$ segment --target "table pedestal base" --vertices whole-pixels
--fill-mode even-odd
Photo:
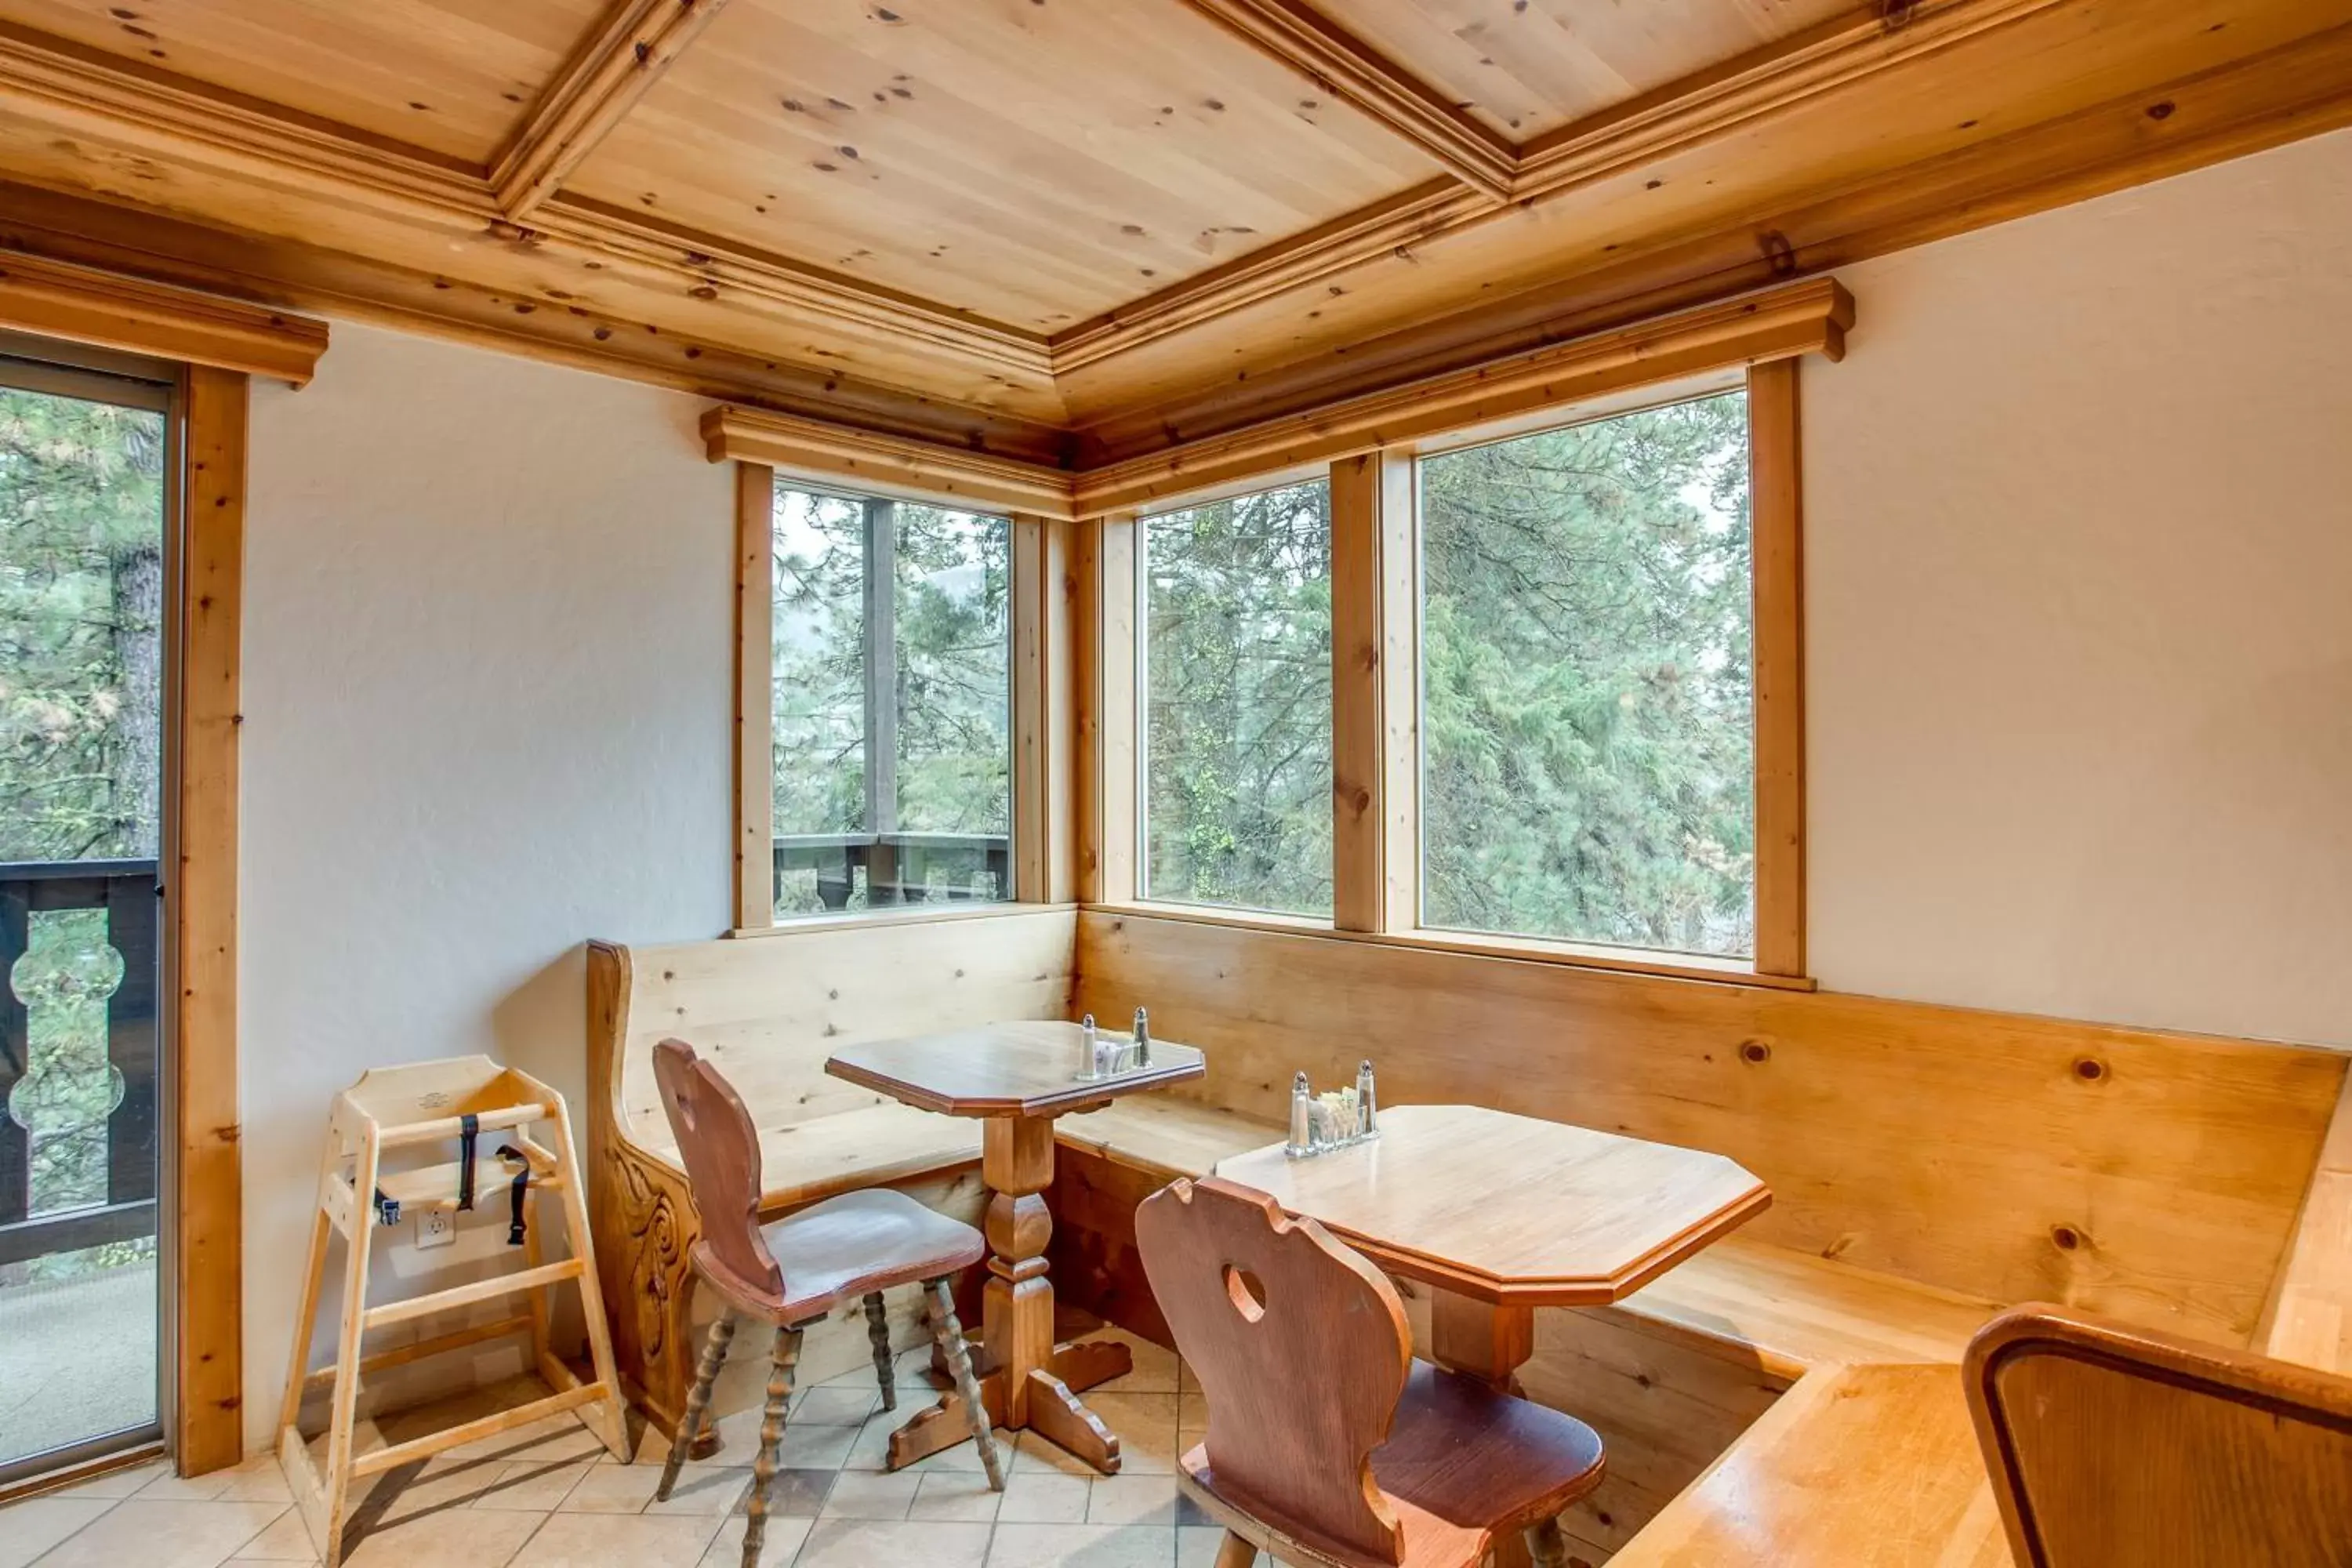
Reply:
[[[1119,1440],[1076,1398],[1079,1393],[1131,1371],[1131,1351],[1118,1342],[1055,1343],[1055,1300],[1045,1255],[1053,1223],[1043,1194],[1051,1187],[1055,1157],[1054,1131],[1050,1117],[990,1119],[983,1126],[982,1180],[993,1193],[983,1226],[991,1248],[982,1298],[984,1335],[975,1352],[981,1395],[992,1426],[1035,1430],[1107,1476],[1119,1470]],[[963,1399],[952,1391],[891,1435],[887,1463],[892,1471],[970,1437]]]
[[[1028,1370],[1021,1400],[1008,1398],[1015,1384],[1010,1373],[993,1370],[980,1376],[981,1393],[992,1426],[1034,1429],[1105,1475],[1117,1474],[1120,1464],[1119,1440],[1076,1396],[1085,1390],[1128,1373],[1133,1365],[1129,1347],[1111,1341],[1057,1345],[1045,1367]],[[891,1434],[886,1465],[894,1471],[972,1436],[962,1397],[951,1391]]]
[[[1431,1359],[1449,1371],[1477,1379],[1497,1392],[1518,1395],[1525,1394],[1516,1372],[1533,1353],[1533,1310],[1529,1307],[1499,1305],[1433,1288],[1431,1294]],[[1491,1568],[1545,1568],[1564,1559],[1552,1555],[1538,1556],[1529,1549],[1534,1544],[1515,1529],[1497,1532],[1492,1543]],[[1541,1536],[1547,1550],[1559,1540],[1556,1529]]]

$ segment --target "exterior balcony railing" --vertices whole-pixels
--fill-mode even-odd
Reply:
[[[893,832],[779,836],[774,841],[775,886],[785,889],[791,873],[814,871],[817,900],[826,911],[845,910],[862,893],[865,907],[875,908],[933,901],[995,901],[1012,897],[1008,837],[1001,835]]]

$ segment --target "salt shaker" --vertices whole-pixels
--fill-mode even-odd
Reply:
[[[1365,1138],[1376,1137],[1378,1133],[1374,1069],[1370,1058],[1360,1061],[1357,1084],[1357,1135]]]
[[[1302,1070],[1295,1075],[1290,1110],[1288,1143],[1285,1152],[1293,1157],[1300,1157],[1311,1152],[1312,1128],[1312,1100],[1306,1073]]]
[[[1081,1079],[1090,1079],[1098,1076],[1097,1059],[1098,1056],[1097,1026],[1093,1014],[1084,1015],[1081,1021],[1076,1077]]]
[[[1147,1011],[1139,1005],[1135,1011],[1133,1024],[1134,1066],[1139,1069],[1150,1064],[1150,1046]]]

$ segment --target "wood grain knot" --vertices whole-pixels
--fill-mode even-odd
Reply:
[[[1762,1041],[1750,1039],[1742,1043],[1738,1050],[1741,1059],[1748,1063],[1759,1065],[1769,1061],[1772,1053],[1769,1045]]]
[[[2097,1058],[2086,1057],[2076,1060],[2073,1067],[2074,1074],[2084,1082],[2092,1083],[2102,1081],[2107,1075],[2107,1067]]]
[[[2084,1243],[2084,1237],[2075,1227],[2063,1224],[2053,1226],[2050,1233],[2053,1243],[2062,1251],[2071,1251],[2078,1249]]]

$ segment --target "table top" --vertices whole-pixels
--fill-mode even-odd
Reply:
[[[995,1023],[961,1031],[846,1047],[827,1059],[825,1071],[924,1110],[952,1116],[984,1118],[1055,1117],[1068,1111],[1102,1106],[1121,1096],[1202,1077],[1203,1055],[1191,1047],[1153,1039],[1150,1066],[1102,1079],[1081,1082],[1074,1075],[1081,1026],[1056,1020]]]
[[[1377,1141],[1295,1161],[1277,1143],[1219,1161],[1216,1175],[1267,1193],[1289,1213],[1311,1216],[1387,1269],[1478,1300],[1514,1305],[1596,1305],[1615,1302],[1769,1206],[1770,1192],[1757,1177],[1724,1156],[1470,1106],[1424,1105],[1383,1109]]]

